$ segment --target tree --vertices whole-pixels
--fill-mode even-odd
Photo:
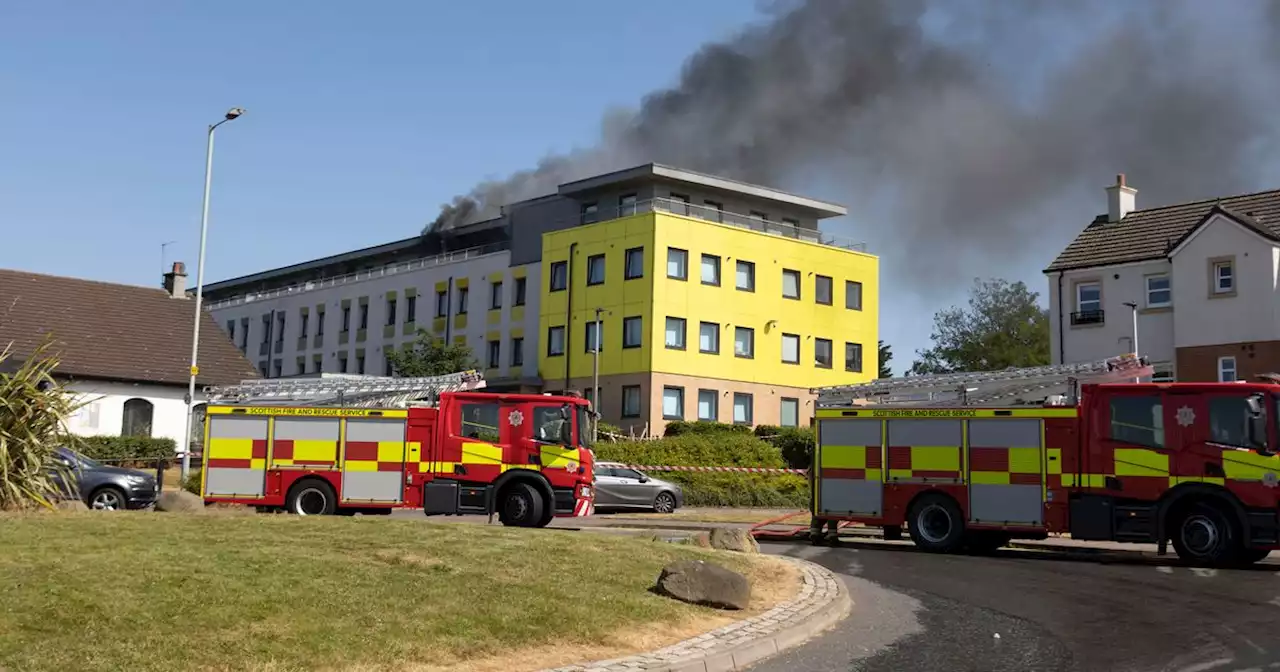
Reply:
[[[878,343],[878,351],[879,369],[878,378],[888,378],[892,376],[892,372],[889,363],[893,357],[890,346],[881,339]]]
[[[1001,279],[976,279],[970,293],[967,310],[954,306],[936,313],[932,335],[933,347],[924,351],[916,351],[920,359],[913,363],[909,373],[914,375],[963,371],[989,371],[1015,367],[1046,365],[1050,362],[1050,336],[1048,311],[1037,303],[1038,293],[1030,291],[1023,282],[1011,282]]]
[[[402,377],[438,376],[478,368],[470,348],[463,344],[446,344],[443,339],[423,330],[419,330],[417,338],[410,346],[400,351],[393,351],[388,355],[396,375]]]

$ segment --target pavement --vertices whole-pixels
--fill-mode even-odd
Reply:
[[[765,552],[810,560],[837,573],[845,583],[856,606],[849,618],[806,644],[748,668],[754,672],[930,670],[1000,672],[1004,671],[1249,672],[1280,669],[1280,564],[1272,559],[1244,571],[1183,568],[1172,560],[1155,562],[1141,555],[1047,553],[1039,550],[1005,550],[986,557],[919,553],[908,542],[851,541],[836,549],[799,544],[762,544]]]

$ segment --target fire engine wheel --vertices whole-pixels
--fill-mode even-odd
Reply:
[[[500,505],[500,520],[505,526],[528,527],[538,527],[544,515],[544,504],[542,495],[531,485],[527,483],[513,483],[503,490]]]
[[[1220,507],[1207,503],[1196,503],[1189,508],[1178,518],[1172,534],[1172,541],[1176,552],[1183,561],[1196,565],[1224,566],[1239,558],[1243,550],[1240,536],[1233,521]]]
[[[960,509],[951,498],[937,494],[923,496],[912,506],[908,521],[908,530],[914,544],[922,550],[937,553],[949,553],[961,549],[965,539],[965,527]]]
[[[290,490],[287,501],[286,508],[289,512],[299,515],[333,515],[337,509],[337,500],[335,492],[329,484],[318,480],[307,480],[297,484]]]

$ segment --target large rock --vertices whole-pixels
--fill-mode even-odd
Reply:
[[[759,553],[759,546],[757,542],[747,529],[741,528],[715,528],[710,531],[709,542],[711,547],[716,549],[750,553]]]
[[[655,587],[658,593],[689,603],[723,609],[740,610],[748,606],[751,595],[751,586],[746,577],[725,568],[703,561],[688,560],[670,564],[663,569]]]
[[[157,500],[155,507],[157,511],[166,512],[189,513],[203,511],[205,507],[202,498],[189,492],[179,490],[177,491],[164,491]]]

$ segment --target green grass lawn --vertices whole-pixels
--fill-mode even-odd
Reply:
[[[376,517],[312,518],[278,515],[194,515],[93,513],[0,515],[0,670],[296,669],[367,670],[389,669],[536,669],[668,643],[728,621],[724,613],[686,605],[648,592],[663,565],[675,559],[712,556],[703,549],[610,535],[433,523]],[[757,589],[750,615],[794,594],[794,572],[773,560],[718,553],[714,560],[749,575]]]

